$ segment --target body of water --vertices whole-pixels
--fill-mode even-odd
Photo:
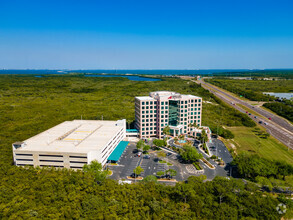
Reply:
[[[83,73],[88,74],[86,73],[99,74],[107,74],[111,75],[116,74],[121,75],[128,74],[149,75],[202,75],[207,75],[212,74],[229,72],[230,73],[245,72],[249,72],[253,70],[243,69],[216,69],[194,70],[162,70],[164,69],[156,70],[105,70],[101,69],[93,70],[11,70],[13,69],[9,70],[2,69],[1,71],[0,69],[0,74],[32,74],[36,75],[53,74],[58,74],[79,73]]]
[[[124,77],[130,79],[128,80],[137,81],[161,81],[161,79],[153,78],[144,77],[132,75],[85,75],[85,77]]]
[[[264,94],[276,97],[282,99],[287,99],[289,100],[293,98],[293,93],[280,93],[268,92],[264,92],[266,93],[262,93]]]

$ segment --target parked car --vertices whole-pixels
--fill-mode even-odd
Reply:
[[[150,156],[148,155],[146,155],[142,158],[146,159],[150,159]]]
[[[270,120],[271,120],[271,118],[267,118]]]
[[[250,115],[251,115],[251,113],[247,114]]]
[[[255,120],[257,117],[258,116],[254,116]]]
[[[168,152],[170,153],[165,154],[168,156],[172,155],[172,153]]]
[[[248,113],[248,111],[245,112]]]
[[[142,152],[138,152],[137,155],[139,158],[142,154]]]
[[[264,125],[268,125],[268,123],[264,122]]]
[[[262,124],[262,121],[259,121],[259,124]]]

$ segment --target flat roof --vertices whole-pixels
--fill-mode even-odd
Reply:
[[[152,100],[150,101],[155,101],[155,99],[149,96],[137,96],[139,97],[134,97],[136,98],[143,101]]]
[[[142,96],[134,97],[137,99],[143,101],[147,101],[149,100],[154,101],[158,99],[158,97],[161,97],[180,96],[179,99],[191,99],[189,98],[197,99],[201,99],[201,97],[196,96],[189,94],[182,94],[170,91],[156,91],[154,92],[150,92],[149,96]]]
[[[19,148],[15,150],[15,152],[28,151],[34,151],[45,152],[80,153],[85,154],[91,151],[101,151],[104,147],[123,126],[125,126],[122,120],[118,121],[114,121],[82,120],[74,120],[72,121],[66,121],[24,141],[24,147]]]

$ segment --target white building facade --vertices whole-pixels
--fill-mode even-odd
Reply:
[[[49,166],[63,168],[81,169],[86,164],[90,164],[91,161],[96,160],[104,166],[108,158],[116,147],[126,136],[126,119],[122,120],[114,121],[77,120],[71,121],[66,121],[52,128],[26,140],[22,142],[17,142],[12,144],[13,152],[14,164],[18,166],[23,166],[27,165],[36,167],[38,166],[42,167]]]
[[[164,134],[163,133],[163,129],[167,126],[171,127],[170,128],[171,135],[176,136],[183,134],[187,134],[191,131],[190,124],[201,126],[202,104],[202,98],[192,95],[182,95],[178,93],[167,91],[158,91],[156,92],[152,92],[147,96],[135,97],[135,127],[139,132],[140,138],[144,138],[155,137],[162,138]]]

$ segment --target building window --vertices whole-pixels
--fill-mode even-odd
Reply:
[[[144,133],[146,132],[142,132],[142,135],[146,134]]]
[[[164,105],[164,102],[161,102],[161,105]]]
[[[145,105],[145,102],[142,102],[142,105]]]
[[[154,102],[150,101],[150,105],[154,104],[152,103]]]

